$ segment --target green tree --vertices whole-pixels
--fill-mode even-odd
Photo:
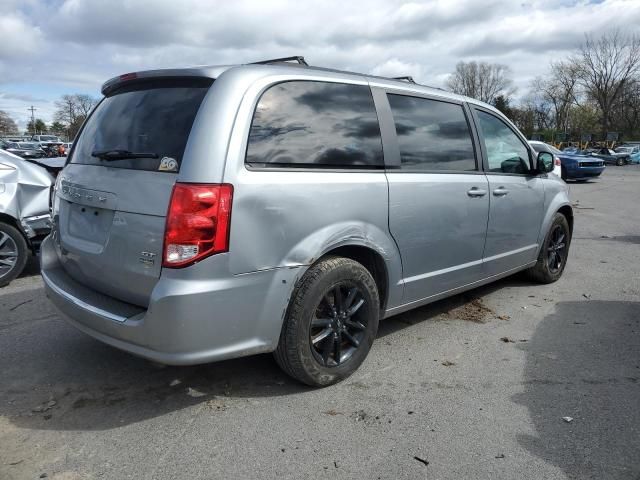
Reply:
[[[58,121],[55,121],[51,124],[50,131],[58,135],[60,135],[66,133],[66,127],[62,123]]]
[[[40,134],[48,131],[46,123],[41,119],[37,118],[35,120],[35,126],[33,121],[29,121],[27,126],[27,130],[29,133],[36,134]]]
[[[513,121],[513,112],[510,106],[510,99],[504,95],[499,95],[495,97],[493,102],[493,106],[500,111],[506,116]]]

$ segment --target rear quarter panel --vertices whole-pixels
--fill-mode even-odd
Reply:
[[[276,268],[285,268],[310,265],[323,255],[335,248],[348,245],[366,246],[381,254],[387,266],[389,293],[387,307],[400,303],[402,295],[402,272],[400,256],[388,230],[388,186],[384,171],[281,169],[255,169],[244,165],[247,141],[255,106],[262,92],[275,83],[290,80],[344,81],[353,84],[367,84],[365,79],[359,80],[333,73],[329,75],[318,72],[301,71],[298,75],[280,74],[254,76],[251,82],[243,81],[247,88],[234,115],[233,130],[230,137],[222,181],[234,185],[234,193],[230,237],[229,265],[231,273],[240,274]]]

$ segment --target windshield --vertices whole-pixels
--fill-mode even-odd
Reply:
[[[125,86],[100,102],[83,128],[75,146],[70,163],[98,165],[107,165],[111,167],[141,170],[178,172],[191,128],[200,105],[213,80],[201,78],[186,78],[182,79],[148,81]],[[93,155],[97,152],[117,151],[153,153],[153,157],[139,158],[106,159]]]
[[[29,149],[35,149],[39,148],[39,146],[33,143],[20,143],[18,144],[20,148]]]
[[[553,146],[549,145],[548,146],[548,150],[552,153],[556,154],[561,154],[562,152],[558,149]]]
[[[632,148],[628,147],[619,147],[615,149],[615,152],[620,153],[630,153],[632,150]]]
[[[43,135],[44,136],[40,136],[40,141],[56,141],[59,139],[55,136]]]

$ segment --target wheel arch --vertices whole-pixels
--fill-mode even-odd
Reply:
[[[389,273],[387,265],[382,255],[372,247],[359,244],[346,244],[330,249],[321,256],[318,261],[328,256],[338,256],[351,259],[363,265],[369,272],[372,276],[377,286],[380,302],[380,311],[382,317],[388,303],[389,295]]]
[[[23,237],[28,247],[33,253],[34,249],[33,243],[30,238],[26,235],[22,226],[19,221],[12,216],[8,214],[4,213],[0,213],[0,223],[4,223],[9,225],[17,229]]]
[[[24,235],[22,228],[17,220],[13,217],[5,213],[0,213],[0,223],[5,223],[10,225],[16,228],[17,229]]]
[[[569,205],[562,205],[557,211],[557,213],[560,213],[564,215],[567,220],[568,221],[571,235],[573,235],[574,220],[574,216],[572,207]]]

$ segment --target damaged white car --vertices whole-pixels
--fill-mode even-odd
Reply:
[[[29,162],[4,150],[0,150],[0,287],[5,286],[22,272],[30,255],[35,254],[40,243],[50,231],[50,213],[49,208],[51,191],[55,180],[53,175],[45,168]]]

